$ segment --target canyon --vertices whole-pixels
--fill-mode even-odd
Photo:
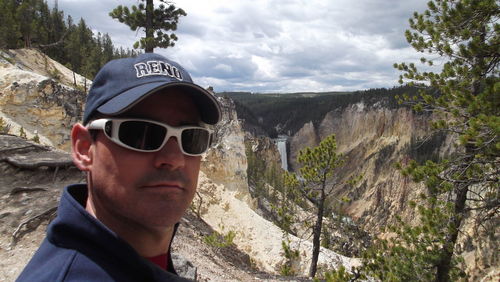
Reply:
[[[338,172],[339,179],[346,179],[355,174],[362,174],[363,178],[356,187],[339,186],[334,188],[336,197],[346,197],[351,200],[341,207],[356,224],[375,236],[389,236],[379,232],[379,227],[394,223],[396,214],[406,221],[417,223],[416,211],[407,204],[411,200],[416,200],[425,187],[403,176],[394,166],[397,161],[405,165],[411,158],[422,157],[437,158],[452,153],[454,149],[450,136],[428,133],[430,116],[417,114],[407,107],[389,107],[385,102],[360,101],[341,108],[334,107],[323,116],[319,122],[307,122],[298,126],[291,136],[274,141],[264,134],[254,134],[244,129],[257,127],[241,118],[232,99],[220,97],[224,118],[216,129],[215,146],[203,157],[198,192],[190,211],[220,234],[235,233],[234,242],[237,249],[248,256],[255,268],[268,273],[277,274],[284,261],[282,248],[283,232],[260,212],[258,199],[253,197],[248,181],[247,147],[269,163],[296,171],[299,167],[296,160],[299,151],[307,146],[315,146],[328,135],[335,134],[339,152],[346,156],[347,162]],[[21,127],[29,140],[38,137],[41,146],[46,146],[62,154],[70,150],[69,133],[72,124],[80,120],[86,91],[91,82],[52,60],[35,49],[0,51],[0,117],[10,126],[9,135],[20,135]],[[470,221],[460,239],[460,252],[466,260],[468,273],[476,280],[483,279],[493,281],[500,276],[497,241],[493,238],[480,243],[477,239]],[[2,233],[1,256],[7,256],[8,263],[0,265],[3,273],[9,273],[6,277],[13,278],[36,248],[44,229],[38,228],[34,234],[38,234],[35,240],[32,235],[23,236],[16,246],[9,247],[8,232]],[[320,264],[323,269],[331,269],[343,264],[347,269],[360,264],[360,259],[348,257],[323,248],[320,255]],[[312,244],[306,240],[291,236],[291,245],[299,250],[300,258],[293,267],[299,275],[305,276],[308,269]],[[9,211],[14,207],[5,207],[0,220],[14,227],[40,209],[26,213]],[[50,205],[56,203],[60,186],[50,190]],[[191,249],[182,254],[195,263],[197,250]],[[209,267],[199,266],[200,276],[209,281]],[[76,172],[76,176],[68,176],[67,180],[83,182],[82,176]],[[2,199],[2,206],[10,202],[6,192]],[[23,253],[21,261],[14,258],[16,253]],[[27,198],[26,203],[31,204],[37,199]],[[251,275],[246,274],[239,279],[250,279]],[[8,168],[4,173],[12,172],[13,168]],[[279,157],[287,154],[286,161]],[[48,173],[45,182],[50,182]],[[2,183],[5,189],[9,183]]]

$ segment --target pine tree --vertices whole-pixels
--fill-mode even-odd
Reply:
[[[65,63],[66,57],[64,45],[67,38],[68,33],[68,29],[66,24],[64,20],[64,13],[58,10],[55,6],[50,13],[48,23],[47,21],[48,38],[47,42],[43,45],[40,46],[45,54],[57,61]]]
[[[337,147],[335,135],[330,135],[321,141],[318,146],[311,148],[307,147],[299,152],[298,161],[301,166],[298,175],[292,173],[286,174],[285,182],[286,186],[298,187],[289,192],[295,199],[299,199],[295,191],[299,192],[301,197],[308,200],[314,208],[315,215],[313,224],[309,226],[312,230],[313,240],[313,244],[312,257],[309,272],[309,277],[315,277],[317,270],[317,265],[321,243],[321,237],[324,226],[323,220],[327,216],[326,212],[330,210],[328,207],[328,200],[332,198],[334,194],[334,188],[340,185],[353,185],[360,177],[354,177],[348,181],[344,182],[337,178],[335,174],[339,167],[343,166],[345,159],[343,155],[336,152]],[[304,204],[298,203],[304,206]]]
[[[431,112],[435,118],[432,124],[433,129],[445,131],[455,141],[456,149],[454,154],[441,161],[427,161],[421,165],[414,161],[402,169],[404,174],[412,177],[413,181],[425,183],[428,192],[422,194],[420,204],[414,204],[420,215],[421,224],[413,227],[401,221],[391,229],[397,236],[390,240],[379,240],[379,248],[365,255],[365,264],[368,274],[387,281],[414,281],[418,280],[453,281],[465,275],[460,263],[461,259],[457,251],[457,241],[466,217],[471,216],[475,219],[477,231],[491,223],[493,227],[497,221],[500,204],[499,172],[500,168],[500,119],[499,115],[500,105],[500,51],[500,10],[498,0],[437,0],[428,2],[428,10],[422,13],[415,12],[410,22],[411,31],[406,31],[406,38],[413,48],[430,56],[420,58],[425,70],[419,70],[415,64],[394,64],[402,73],[400,82],[421,86],[420,95],[412,97],[406,95],[400,101],[413,106],[413,110]],[[429,71],[437,59],[444,64],[440,72]],[[495,240],[495,231],[486,229],[488,233]]]
[[[105,33],[102,37],[102,41],[101,46],[102,54],[100,64],[101,67],[103,65],[114,58],[114,47],[111,39],[109,35]]]
[[[36,18],[34,20],[34,24],[35,42],[39,45],[45,45],[52,42],[50,42],[49,34],[51,25],[51,21],[50,12],[48,7],[45,1],[39,0],[35,2]]]
[[[16,14],[16,20],[20,26],[20,30],[24,43],[24,48],[31,48],[32,38],[35,33],[35,30],[37,26],[36,7],[35,0],[25,0],[20,3],[17,7]]]
[[[145,6],[142,2],[137,6],[132,6],[132,11],[130,11],[128,7],[120,5],[108,14],[113,18],[129,26],[131,30],[136,31],[143,28],[145,32],[145,37],[142,37],[139,41],[134,44],[134,48],[139,48],[143,49],[148,53],[152,53],[156,47],[164,48],[173,47],[178,37],[173,33],[167,33],[170,31],[175,31],[177,28],[177,24],[180,17],[187,15],[184,10],[176,7],[165,0],[159,0],[162,2],[156,10],[154,7],[153,0],[140,0],[147,3]]]
[[[75,71],[82,74],[88,78],[92,78],[102,65],[115,58],[131,57],[137,55],[136,51],[115,49],[108,34],[100,34],[94,35],[92,30],[82,18],[76,26],[71,16],[67,16],[67,21],[64,20],[64,13],[56,8],[50,10],[46,2],[42,0],[0,0],[0,44],[0,48],[14,49],[23,47],[32,48],[40,48],[44,53]]]
[[[16,8],[17,8],[15,0],[0,0],[0,48],[18,48],[18,42],[21,35],[20,31],[20,27],[16,19]]]

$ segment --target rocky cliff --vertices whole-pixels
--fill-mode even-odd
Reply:
[[[70,149],[69,134],[72,124],[80,119],[85,98],[85,88],[89,86],[91,82],[37,51],[32,49],[21,49],[17,50],[0,51],[0,115],[10,126],[10,134],[22,135],[21,130],[25,132],[27,138],[30,139],[38,137],[41,143],[65,150]]]
[[[282,231],[270,221],[264,219],[255,211],[256,205],[249,192],[248,183],[246,172],[247,166],[245,152],[244,133],[241,128],[241,123],[235,114],[234,105],[231,100],[222,100],[225,109],[224,120],[218,127],[217,133],[219,137],[216,145],[207,155],[203,163],[198,195],[195,199],[193,206],[197,213],[216,230],[223,235],[233,231],[236,235],[234,240],[239,249],[248,254],[259,268],[272,273],[277,273],[284,260],[281,244],[283,237]],[[297,273],[303,275],[307,275],[310,259],[312,244],[302,239],[292,236],[290,245],[300,251],[301,255],[295,266]],[[351,266],[359,264],[359,260],[343,256],[323,248],[318,262],[325,269],[330,269],[344,264],[348,270]],[[247,136],[247,141],[260,156],[278,163],[276,146],[269,139]]]
[[[307,123],[291,138],[290,145],[291,156],[290,163],[295,170],[299,167],[295,160],[299,150],[307,146],[316,145],[328,135],[335,134],[339,151],[347,157],[346,165],[339,170],[338,178],[345,179],[352,175],[364,175],[361,183],[355,187],[340,186],[335,188],[337,197],[346,196],[352,201],[343,208],[362,228],[378,235],[380,227],[393,223],[396,215],[401,216],[406,222],[417,223],[416,211],[408,205],[409,201],[418,199],[418,195],[426,190],[423,185],[414,183],[408,178],[403,176],[394,166],[398,161],[405,165],[410,159],[422,160],[439,158],[450,154],[453,148],[450,138],[441,134],[434,134],[429,131],[430,115],[417,114],[408,108],[387,108],[382,103],[368,104],[361,102],[349,106],[341,110],[334,110],[327,113],[317,128],[311,123]],[[496,250],[494,237],[481,243],[476,240],[477,236],[471,223],[467,223],[460,238],[459,251],[465,257],[469,273],[474,277],[481,277],[491,271],[498,273],[498,254],[492,254],[490,248]],[[482,245],[490,246],[487,252]]]
[[[328,112],[317,129],[309,122],[291,138],[290,147],[292,157],[290,161],[292,167],[298,168],[295,158],[298,151],[306,146],[316,145],[328,135],[335,134],[337,139],[338,151],[344,154],[347,158],[347,162],[340,172],[340,178],[346,178],[354,174],[363,174],[362,184],[354,190],[339,187],[337,193],[348,197],[354,201],[348,206],[349,214],[369,229],[377,230],[381,223],[386,223],[391,220],[391,215],[404,213],[409,219],[414,214],[406,207],[407,200],[416,198],[421,188],[402,177],[394,167],[395,163],[399,161],[405,162],[409,157],[410,147],[420,139],[423,144],[428,136],[428,116],[417,115],[407,108],[389,109],[377,104],[368,107],[363,103],[356,103],[343,110]],[[444,139],[442,142],[428,154],[436,153],[441,154],[449,149]]]

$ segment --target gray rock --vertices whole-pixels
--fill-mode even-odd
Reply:
[[[197,277],[197,267],[194,266],[191,262],[187,260],[183,257],[177,254],[172,254],[172,259],[175,269],[179,276],[196,281]]]

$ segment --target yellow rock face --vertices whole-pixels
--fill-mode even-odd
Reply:
[[[82,83],[73,84],[73,72],[36,50],[21,49],[1,52],[0,61],[0,117],[10,125],[9,134],[20,135],[21,129],[25,132],[28,139],[39,137],[41,143],[65,150],[70,150],[69,135],[72,124],[80,120],[86,94],[77,89],[82,88]],[[75,74],[75,79],[81,82],[84,78]],[[83,84],[90,85],[90,81],[85,81]],[[58,74],[57,78],[52,78],[54,73]]]

